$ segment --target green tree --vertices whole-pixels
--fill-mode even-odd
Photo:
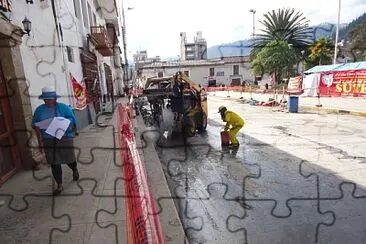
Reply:
[[[260,59],[259,58],[255,58],[257,59],[252,60],[251,64],[252,66],[253,72],[255,76],[259,76],[263,77],[263,76],[265,73],[265,71]]]
[[[264,20],[259,22],[265,27],[260,30],[263,34],[258,34],[251,45],[252,49],[251,53],[252,59],[255,59],[256,54],[264,47],[269,43],[273,41],[284,41],[292,45],[298,57],[301,57],[301,51],[307,49],[311,42],[312,34],[308,24],[309,21],[304,17],[302,13],[298,11],[296,13],[295,9],[279,9],[270,11],[264,15]]]
[[[322,38],[317,40],[309,47],[310,54],[306,60],[306,68],[311,68],[318,65],[323,65],[332,64],[332,61],[334,53],[334,45],[332,41],[328,39]]]
[[[351,51],[354,57],[355,61],[366,60],[366,20],[359,24],[353,29],[349,32],[349,35],[351,39]]]
[[[292,69],[294,65],[297,61],[297,57],[294,49],[287,42],[283,41],[273,41],[268,43],[265,47],[260,50],[256,56],[256,58],[252,60],[251,64],[254,71],[255,72],[261,71],[261,67],[263,68],[262,72],[269,74],[274,74],[276,79],[276,83],[281,83],[283,78],[285,77],[289,78]]]

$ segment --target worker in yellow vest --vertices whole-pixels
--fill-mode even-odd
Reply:
[[[236,136],[237,134],[244,125],[246,121],[237,114],[233,112],[228,110],[225,106],[220,106],[218,110],[221,115],[222,120],[226,123],[225,127],[225,131],[229,131],[228,132],[230,139],[231,144],[230,145],[234,147],[238,147],[239,146],[239,142]]]

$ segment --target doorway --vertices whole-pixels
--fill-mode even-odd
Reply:
[[[95,111],[98,114],[101,110],[101,101],[102,97],[100,88],[100,84],[98,70],[97,58],[95,54],[86,50],[80,49],[80,59],[81,59],[83,75],[85,79],[86,88],[88,96],[88,97],[93,103]]]
[[[2,70],[0,65],[0,185],[1,185],[16,172],[17,169],[21,167],[20,162],[18,155],[20,154],[18,146],[16,142],[10,104],[9,97],[7,90],[6,84]]]
[[[216,80],[209,80],[208,83],[208,87],[216,87]]]
[[[237,79],[232,79],[231,84],[231,86],[240,86],[241,82],[241,79],[239,78],[235,78]]]

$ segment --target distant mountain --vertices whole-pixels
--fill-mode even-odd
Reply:
[[[348,39],[350,31],[351,31],[357,27],[360,24],[366,21],[366,12],[360,16],[352,21],[348,24],[345,26],[340,28],[339,34],[339,38],[340,40],[344,39]],[[334,35],[332,36],[335,36],[335,32]]]
[[[247,56],[249,55],[251,50],[250,45],[251,41],[249,40],[240,40],[242,41],[237,41],[235,42],[218,45],[207,48],[207,56],[209,59],[225,57],[236,56]]]
[[[208,47],[207,52],[209,59],[213,58],[217,58],[233,56],[249,56],[251,49],[249,46],[251,42],[250,40],[241,40],[231,43],[227,43],[214,46]],[[312,41],[320,38],[333,38],[333,35],[336,31],[336,25],[329,23],[323,23],[318,25],[310,27],[312,31]],[[349,24],[343,24],[340,26],[340,30],[346,28]]]

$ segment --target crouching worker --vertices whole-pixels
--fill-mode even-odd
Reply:
[[[230,138],[230,146],[234,147],[238,147],[239,146],[239,142],[236,136],[237,134],[244,125],[246,121],[237,114],[233,112],[228,110],[225,106],[220,106],[219,108],[219,112],[223,121],[226,122],[225,129],[226,132],[227,130]]]

